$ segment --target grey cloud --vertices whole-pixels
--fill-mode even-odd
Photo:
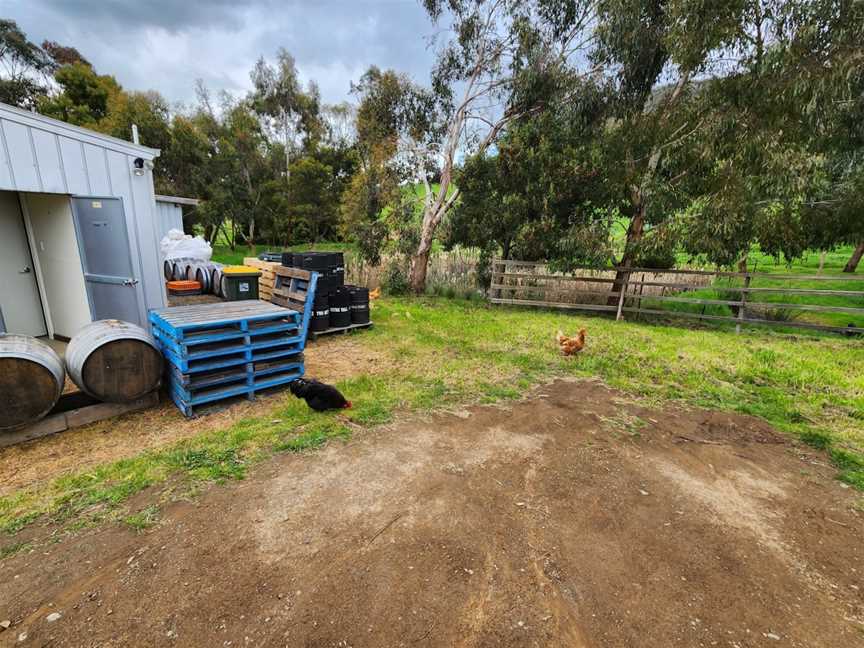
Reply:
[[[193,102],[195,80],[201,77],[212,90],[242,94],[250,88],[249,72],[259,56],[271,59],[279,47],[284,47],[295,56],[301,77],[318,81],[325,102],[337,102],[348,98],[349,86],[371,64],[403,71],[419,82],[427,81],[433,57],[424,38],[434,29],[416,0],[324,0],[320,2],[253,0],[242,2],[190,0],[175,2],[168,0],[122,0],[115,2],[44,0],[6,2],[3,15],[15,19],[34,41],[49,39],[77,47],[103,73],[113,73],[126,88],[138,90],[156,89],[173,102]]]

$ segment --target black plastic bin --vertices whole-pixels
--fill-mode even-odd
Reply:
[[[330,328],[341,328],[351,326],[350,295],[348,289],[343,286],[335,289],[329,295],[330,317]]]
[[[310,320],[310,330],[314,332],[319,332],[326,331],[330,326],[330,313],[329,298],[327,294],[317,293],[314,298],[312,316]]]
[[[356,286],[348,286],[350,301],[351,324],[366,324],[370,322],[369,292],[368,288]]]

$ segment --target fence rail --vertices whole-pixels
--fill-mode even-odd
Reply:
[[[807,275],[677,269],[661,270],[637,267],[619,270],[612,268],[578,267],[570,274],[550,272],[545,263],[498,259],[493,261],[490,294],[490,303],[615,313],[616,319],[622,319],[624,314],[687,318],[735,324],[737,332],[744,325],[774,326],[838,332],[854,336],[864,333],[864,276]],[[823,288],[769,285],[778,282],[847,282],[863,290],[838,290]],[[828,320],[840,315],[852,315],[857,321],[844,325],[818,318],[818,314],[829,314]],[[863,306],[819,303],[813,299],[840,298],[844,302]],[[713,291],[711,296],[687,295],[696,291]],[[699,312],[676,307],[681,305],[701,307]],[[769,301],[777,296],[784,301]],[[801,320],[806,314],[811,320]]]

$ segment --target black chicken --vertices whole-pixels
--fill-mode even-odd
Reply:
[[[351,407],[351,403],[345,399],[343,395],[333,386],[325,384],[313,379],[304,379],[300,378],[290,383],[290,390],[293,395],[306,401],[310,408],[317,411],[324,411],[334,409],[342,409]]]

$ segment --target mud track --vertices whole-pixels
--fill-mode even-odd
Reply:
[[[404,420],[308,454],[279,456],[256,468],[246,481],[214,487],[194,501],[168,505],[158,526],[139,534],[118,525],[95,530],[0,561],[0,618],[13,622],[0,636],[0,644],[26,646],[310,646],[321,647],[448,646],[607,646],[850,647],[864,644],[864,515],[855,507],[860,495],[838,483],[822,456],[796,446],[756,419],[696,410],[647,410],[595,382],[557,382],[514,404]]]

